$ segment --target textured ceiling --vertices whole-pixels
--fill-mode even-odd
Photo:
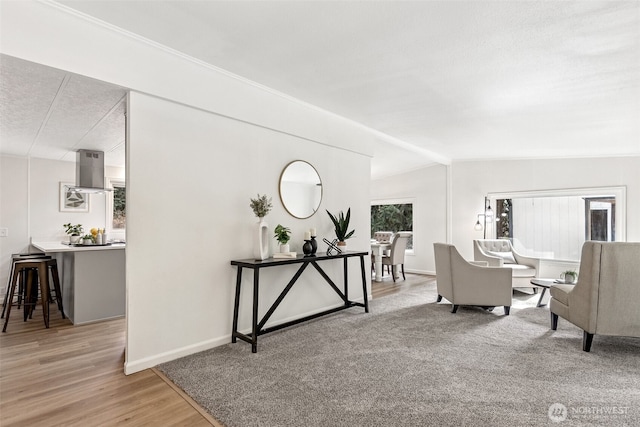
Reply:
[[[125,108],[126,90],[120,87],[8,56],[2,55],[0,59],[0,137],[2,154],[72,161],[76,160],[77,149],[91,149],[105,152],[105,164],[113,166],[125,166]]]
[[[640,155],[640,2],[636,1],[298,1],[93,1],[63,1],[59,3],[291,96],[346,117],[391,137],[395,144],[376,144],[372,167],[373,178],[445,160]]]

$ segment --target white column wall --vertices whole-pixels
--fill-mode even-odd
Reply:
[[[127,277],[128,325],[127,372],[132,371],[230,341],[236,269],[230,266],[230,260],[252,258],[253,233],[257,222],[248,202],[259,193],[272,196],[274,208],[266,218],[272,236],[274,227],[279,223],[292,229],[291,251],[302,252],[303,233],[313,227],[318,229],[319,238],[333,236],[333,230],[325,208],[333,212],[352,207],[352,227],[359,231],[369,228],[368,193],[370,160],[366,156],[306,142],[296,137],[134,92],[130,96],[129,158],[128,183]],[[295,219],[286,212],[278,197],[278,179],[283,168],[291,161],[298,159],[307,160],[316,168],[323,182],[324,196],[318,213],[306,220]],[[314,269],[308,268],[272,318],[274,323],[340,304],[340,300]],[[299,266],[291,266],[261,271],[260,313],[264,313]],[[241,308],[240,329],[250,328],[252,273],[245,268]],[[360,267],[356,258],[350,261],[350,299],[362,298]],[[348,242],[351,250],[368,250],[368,232],[362,232]],[[342,262],[321,263],[334,281],[341,284]],[[274,238],[271,243],[271,254],[277,248]],[[327,245],[320,243],[320,251],[324,251]]]

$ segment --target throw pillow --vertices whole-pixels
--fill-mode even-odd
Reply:
[[[510,251],[506,252],[502,252],[488,251],[490,255],[499,257],[503,259],[503,263],[508,264],[516,264],[516,261],[512,252]]]

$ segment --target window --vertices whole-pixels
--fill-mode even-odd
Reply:
[[[582,246],[586,240],[625,241],[625,221],[626,187],[607,187],[605,188],[592,188],[489,194],[489,199],[496,212],[496,220],[495,225],[488,224],[487,238],[506,238],[511,239],[515,248],[524,254],[549,259],[573,261],[580,259]]]
[[[371,206],[371,236],[378,231],[390,231],[395,233],[399,231],[413,231],[413,203],[402,203],[400,204],[376,204]],[[413,249],[413,235],[408,242],[407,249]]]
[[[615,211],[616,201],[615,197],[590,197],[585,199],[585,240],[608,241],[615,241]]]
[[[126,186],[124,181],[116,180],[109,180],[109,186],[114,190],[108,194],[107,213],[107,221],[111,231],[124,231],[126,228]]]

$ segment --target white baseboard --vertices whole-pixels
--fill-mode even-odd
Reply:
[[[195,344],[187,346],[167,352],[155,355],[138,360],[125,362],[124,369],[124,373],[128,375],[157,366],[157,365],[213,348],[230,343],[231,341],[231,333],[226,335],[208,340]],[[287,318],[265,325],[265,327],[270,327],[315,314],[328,310],[342,306],[344,304],[337,304]],[[360,297],[351,301],[362,303],[364,298]],[[248,329],[239,331],[245,334],[251,334],[251,329]],[[250,345],[240,340],[237,345]]]
[[[431,275],[435,276],[435,271],[418,270],[414,269],[406,269],[405,272],[408,273],[418,274],[427,275]]]
[[[125,362],[124,367],[124,373],[128,375],[147,369],[151,368],[163,363],[167,362],[203,351],[223,345],[231,342],[231,334],[198,343],[193,345],[187,346],[167,352],[134,361]]]

